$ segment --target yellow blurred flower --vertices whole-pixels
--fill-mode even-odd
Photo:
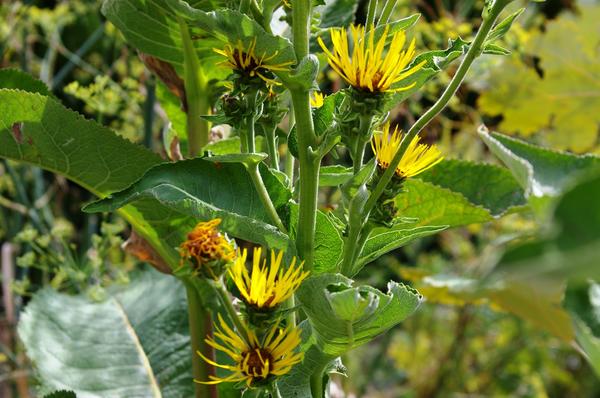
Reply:
[[[313,108],[319,108],[323,105],[324,101],[324,97],[322,93],[320,92],[314,91],[316,92],[313,92],[310,98],[310,103]]]
[[[220,364],[204,356],[201,352],[197,352],[207,363],[232,372],[227,377],[209,376],[209,381],[193,380],[202,384],[216,384],[224,382],[240,382],[245,381],[248,388],[255,383],[266,381],[270,378],[280,376],[289,372],[294,365],[302,361],[304,353],[298,353],[294,350],[301,344],[300,330],[290,327],[284,329],[280,328],[278,324],[274,325],[263,338],[259,339],[255,332],[244,326],[245,330],[240,332],[247,336],[247,340],[231,329],[219,314],[219,322],[220,326],[215,323],[215,331],[214,336],[220,340],[219,342],[210,337],[205,338],[206,343],[230,357],[234,361],[233,365]]]
[[[401,178],[407,178],[415,176],[432,167],[442,160],[443,156],[437,147],[419,143],[420,138],[417,134],[410,143],[395,171],[396,175]],[[388,168],[394,156],[402,141],[403,136],[397,127],[390,134],[390,126],[387,122],[383,127],[383,131],[374,134],[371,145],[376,157],[379,166],[384,169]]]
[[[330,30],[331,39],[333,44],[333,52],[328,49],[320,36],[318,41],[328,58],[329,65],[349,84],[357,89],[374,93],[385,92],[396,92],[410,89],[415,83],[393,88],[392,86],[409,77],[423,67],[424,61],[406,70],[407,66],[411,63],[415,55],[415,40],[413,39],[406,50],[402,50],[406,41],[406,34],[402,29],[393,34],[390,45],[385,56],[384,52],[389,31],[388,25],[379,39],[375,42],[374,28],[367,33],[364,27],[352,25],[350,26],[353,44],[352,54],[351,52],[346,30],[342,28],[334,28]]]

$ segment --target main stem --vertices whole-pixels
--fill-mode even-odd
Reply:
[[[318,193],[318,183],[320,167],[320,157],[313,151],[317,144],[310,106],[309,92],[307,88],[298,86],[290,89],[292,97],[298,135],[300,181],[299,212],[296,243],[299,254],[304,261],[306,269],[311,270],[314,265],[314,242]],[[312,0],[293,0],[292,6],[293,12],[293,41],[298,63],[309,54],[310,21]]]
[[[188,138],[189,156],[194,157],[198,155],[203,147],[209,143],[210,126],[208,122],[201,117],[209,112],[209,106],[206,93],[207,83],[202,71],[187,25],[183,19],[178,17],[179,24],[182,40],[184,56],[184,81],[187,103],[187,122],[186,126]]]
[[[183,280],[186,289],[188,304],[188,311],[190,334],[192,349],[192,368],[194,379],[200,381],[208,381],[211,374],[215,374],[212,366],[201,359],[197,352],[201,352],[206,357],[214,360],[214,349],[203,341],[207,336],[212,334],[212,330],[210,312],[203,307],[198,293],[193,283],[187,280]],[[215,385],[209,385],[194,383],[195,387],[195,398],[214,398],[218,397],[218,392]]]
[[[442,111],[458,89],[465,77],[474,60],[481,54],[483,44],[497,17],[504,8],[511,0],[497,0],[487,14],[484,13],[484,17],[483,22],[478,31],[473,42],[470,47],[451,81],[443,93],[433,106],[415,122],[404,138],[393,159],[365,204],[364,213],[365,218],[367,217],[393,176],[395,170],[406,150],[409,144],[418,133],[436,116]]]

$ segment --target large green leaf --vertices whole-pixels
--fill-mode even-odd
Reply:
[[[488,164],[475,163],[461,160],[444,160],[434,167],[419,175],[420,179],[462,194],[473,204],[482,206],[490,211],[492,215],[497,216],[501,215],[512,207],[519,206],[526,204],[523,190],[508,169]]]
[[[29,356],[35,365],[45,390],[67,389],[73,391],[80,397],[193,397],[193,387],[185,291],[177,280],[152,271],[141,274],[130,285],[101,302],[93,302],[82,296],[69,296],[47,288],[38,293],[29,304],[22,316],[18,330]]]
[[[566,13],[544,25],[544,29],[533,32],[524,45],[522,51],[529,57],[506,57],[501,66],[494,68],[490,71],[486,88],[478,100],[479,109],[490,115],[503,115],[498,128],[504,132],[528,136],[538,133],[541,140],[555,148],[584,152],[598,149],[598,125],[600,121],[600,88],[597,83],[600,79],[600,59],[597,55],[598,37],[600,33],[600,6],[590,3],[582,6],[578,13]],[[536,63],[525,60],[536,59]]]
[[[178,213],[177,219],[184,221],[188,219],[206,219],[219,218],[223,220],[221,228],[233,236],[275,248],[285,249],[288,244],[288,237],[271,224],[268,216],[250,178],[243,165],[236,163],[222,163],[199,158],[172,163],[162,164],[151,169],[138,181],[127,188],[104,199],[86,206],[84,210],[89,212],[106,211],[113,211],[141,199],[150,198],[159,202],[164,206]],[[280,209],[287,205],[287,198],[283,191],[287,191],[275,176],[268,172],[263,174],[266,186],[273,194],[271,198],[275,207]]]
[[[338,356],[356,347],[366,343],[385,331],[399,323],[411,314],[417,308],[421,301],[421,297],[415,290],[404,285],[393,282],[389,282],[387,294],[369,286],[352,287],[353,281],[339,274],[332,274],[328,273],[308,278],[302,285],[296,295],[304,310],[316,335],[319,348],[328,355]]]
[[[580,156],[539,147],[517,139],[493,132],[489,133],[486,129],[481,128],[479,132],[480,136],[493,153],[501,159],[511,171],[516,179],[525,190],[526,194],[538,197],[549,195],[554,196],[560,194],[570,183],[581,172],[596,166],[600,166],[600,157],[589,155]]]
[[[146,170],[160,163],[161,159],[155,154],[116,135],[112,131],[69,110],[52,98],[35,93],[0,88],[0,156],[6,158],[33,164],[66,177],[98,196],[103,197],[114,191],[123,189],[142,176]],[[175,236],[176,227],[169,222],[170,217],[174,212],[155,203],[146,201],[134,206],[128,206],[120,211],[121,215],[131,223],[140,235],[147,239],[167,262],[173,264],[177,263],[177,254],[165,241],[165,236]],[[159,221],[161,225],[153,224],[153,219]]]
[[[493,218],[489,211],[481,206],[478,206],[468,201],[462,194],[454,192],[449,189],[416,179],[408,179],[405,184],[405,192],[398,195],[395,199],[396,205],[398,208],[398,216],[405,218],[413,218],[417,220],[416,225],[421,226],[433,225],[440,226],[460,226],[491,221]]]

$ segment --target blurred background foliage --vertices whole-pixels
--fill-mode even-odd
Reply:
[[[335,377],[332,396],[339,396],[336,384],[355,397],[513,396],[518,397],[599,397],[600,385],[591,368],[574,348],[542,327],[514,315],[490,299],[460,294],[462,286],[487,274],[487,265],[508,242],[522,241],[538,234],[545,226],[529,212],[506,216],[490,223],[445,231],[408,245],[363,270],[358,278],[384,290],[389,279],[413,283],[427,299],[418,312],[399,327],[343,359],[353,378]],[[446,157],[498,164],[476,133],[479,125],[548,147],[580,153],[600,153],[600,4],[592,1],[554,0],[530,4],[501,43],[512,55],[480,57],[448,109],[425,130],[426,140],[438,142]],[[101,216],[79,212],[82,205],[93,198],[89,193],[62,178],[32,167],[3,160],[0,164],[0,234],[2,245],[2,304],[0,308],[0,397],[33,397],[36,378],[13,331],[20,311],[32,293],[47,285],[66,292],[85,294],[100,301],[111,284],[125,284],[141,263],[121,248],[129,233],[125,222],[115,215]],[[145,68],[136,51],[127,46],[122,36],[100,13],[101,1],[37,1],[5,1],[0,3],[0,67],[18,68],[40,78],[65,105],[111,128],[128,139],[162,152],[161,140],[168,135],[169,102],[158,103],[156,99],[168,95]],[[418,12],[423,15],[413,31],[421,50],[445,48],[449,39],[468,38],[476,31],[484,2],[471,0],[401,0],[395,12],[398,18]],[[563,303],[578,315],[596,336],[600,335],[600,288],[589,281],[568,287]],[[413,98],[393,110],[393,119],[405,129],[433,102],[455,71],[452,67]],[[332,73],[321,75],[321,88],[327,92],[342,85]],[[367,1],[358,2],[356,21],[365,20]],[[521,1],[514,1],[510,13],[526,5]]]

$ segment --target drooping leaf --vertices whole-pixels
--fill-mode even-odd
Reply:
[[[307,278],[295,295],[306,313],[312,327],[316,335],[318,347],[326,354],[337,356],[368,342],[380,334],[399,323],[411,314],[420,305],[421,297],[415,290],[404,285],[393,282],[389,282],[387,294],[369,286],[352,287],[353,281],[339,274],[324,274]]]
[[[487,87],[478,100],[479,109],[490,115],[503,115],[498,129],[503,132],[525,136],[536,134],[543,144],[562,150],[567,149],[581,154],[598,148],[598,125],[600,121],[600,89],[597,83],[600,78],[600,59],[597,55],[597,38],[600,34],[600,28],[597,22],[600,17],[600,6],[583,4],[579,13],[568,14],[547,23],[544,30],[536,33],[526,42],[523,52],[540,62],[527,64],[516,57],[506,57],[501,67],[494,68],[489,75]]]
[[[587,354],[586,358],[594,370],[597,376],[600,377],[600,338],[594,336],[586,324],[579,319],[575,319],[574,321],[577,340],[583,350]]]
[[[18,90],[0,89],[0,101],[2,108],[0,115],[0,157],[30,163],[66,177],[99,197],[103,197],[114,191],[123,189],[142,176],[146,170],[162,162],[157,155],[116,135],[112,131],[69,110],[50,97]],[[168,263],[175,264],[178,260],[178,255],[167,243],[169,236],[175,236],[175,227],[169,223],[169,217],[174,213],[156,203],[150,203],[146,201],[134,207],[128,206],[120,211],[121,215],[134,226],[140,235],[147,239]]]
[[[330,166],[323,166],[320,171],[319,178],[319,185],[323,187],[328,186],[338,186],[342,185],[352,178],[353,174],[352,168],[345,167],[341,165],[334,165]]]
[[[113,294],[104,302],[93,302],[83,296],[69,296],[47,288],[38,293],[27,307],[21,319],[18,330],[29,356],[35,364],[45,390],[67,389],[74,391],[80,397],[134,396],[155,397],[171,397],[194,396],[193,387],[185,291],[177,280],[152,271],[143,273],[124,289]]]
[[[90,212],[105,211],[113,211],[141,199],[150,198],[159,202],[164,206],[178,213],[175,219],[184,220],[222,218],[220,228],[233,236],[275,248],[287,248],[288,238],[273,225],[243,165],[235,163],[220,163],[200,158],[160,165],[149,170],[141,179],[122,191],[115,193],[110,197],[88,205],[83,209]],[[278,193],[271,198],[276,208],[283,208],[287,203],[285,196],[280,194],[282,190],[287,191],[276,177],[270,173],[264,179],[268,189]]]
[[[600,157],[589,155],[580,156],[539,147],[517,139],[493,132],[489,133],[483,127],[479,132],[480,136],[493,153],[503,161],[523,188],[526,194],[539,197],[547,195],[555,196],[561,193],[577,175],[591,168],[600,166]]]

